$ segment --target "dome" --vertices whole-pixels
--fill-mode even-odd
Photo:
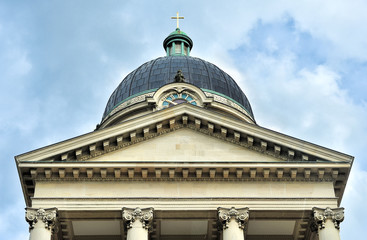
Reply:
[[[225,72],[213,64],[199,58],[179,55],[181,56],[172,56],[160,57],[143,64],[126,76],[111,95],[105,109],[102,120],[109,116],[110,112],[125,101],[133,97],[149,92],[153,92],[165,85],[173,82],[177,71],[181,70],[187,83],[194,85],[204,91],[214,93],[230,100],[238,104],[254,119],[254,116],[249,102],[246,96],[234,80]]]

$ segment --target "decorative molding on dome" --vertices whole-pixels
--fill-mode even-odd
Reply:
[[[221,103],[225,105],[233,108],[239,111],[244,114],[250,119],[254,122],[254,120],[245,108],[233,101],[225,97],[219,95],[212,92],[210,92],[203,90],[205,94],[207,97],[211,97],[213,98],[215,102]]]
[[[119,120],[116,119],[121,118],[132,112],[136,112],[139,108],[144,109],[148,109],[150,105],[151,111],[146,112],[149,113],[161,110],[176,104],[178,104],[171,101],[182,99],[181,103],[185,101],[191,103],[196,106],[203,107],[211,107],[230,114],[249,123],[255,123],[251,116],[244,107],[239,104],[234,100],[224,96],[219,93],[205,89],[201,89],[192,84],[175,82],[173,83],[167,84],[158,89],[149,90],[141,93],[141,95],[137,94],[133,97],[128,99],[119,105],[109,113],[98,128],[104,128]],[[147,103],[140,106],[130,107],[140,103]],[[168,98],[170,102],[166,102]]]
[[[151,89],[153,90],[148,90],[147,94],[143,92],[125,100],[121,103],[118,104],[117,107],[112,110],[102,121],[102,124],[108,118],[118,112],[125,108],[126,108],[137,103],[143,102],[145,101],[147,97],[152,97],[154,94],[156,89]]]
[[[196,106],[203,107],[207,104],[210,104],[213,100],[212,98],[208,98],[201,89],[191,84],[186,83],[182,82],[177,82],[165,85],[157,90],[151,98],[147,98],[147,102],[155,105],[154,111],[161,110],[172,106],[177,104],[186,102],[192,104]]]
[[[192,84],[186,83],[178,83],[177,82],[173,83],[167,84],[163,86],[156,91],[151,98],[147,98],[147,102],[157,104],[161,100],[162,96],[166,94],[169,91],[173,90],[177,92],[178,93],[180,93],[184,91],[188,91],[195,94],[200,100],[203,104],[212,102],[212,100],[207,98],[203,91],[199,88]]]

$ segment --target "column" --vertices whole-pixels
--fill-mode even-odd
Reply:
[[[223,240],[244,240],[244,229],[246,228],[249,217],[249,212],[248,208],[235,209],[234,207],[233,207],[229,209],[225,208],[218,208],[218,219],[220,224],[223,231]]]
[[[133,209],[129,208],[123,208],[122,216],[124,221],[127,225],[127,240],[148,240],[148,231],[152,228],[151,224],[153,219],[153,208],[149,208],[143,209],[137,208]]]
[[[328,207],[325,209],[314,207],[313,209],[313,213],[312,218],[313,216],[313,221],[311,225],[311,230],[317,232],[319,236],[319,240],[340,240],[339,232],[340,224],[344,219],[344,208],[336,208],[332,209]]]
[[[55,229],[55,225],[57,218],[57,209],[55,208],[44,209],[40,208],[39,209],[33,208],[26,208],[26,214],[25,218],[27,222],[28,222],[30,226],[29,227],[30,235],[29,240],[51,240],[52,234]]]

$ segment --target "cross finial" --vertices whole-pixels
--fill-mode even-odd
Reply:
[[[177,28],[179,28],[179,19],[184,19],[184,17],[179,17],[179,12],[177,12],[176,17],[171,17],[171,19],[176,19],[177,21]]]

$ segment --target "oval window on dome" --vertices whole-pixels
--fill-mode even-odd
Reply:
[[[195,97],[187,93],[172,93],[174,94],[170,94],[164,98],[161,106],[164,108],[170,107],[184,103],[189,103],[193,105],[197,106],[197,102]]]

